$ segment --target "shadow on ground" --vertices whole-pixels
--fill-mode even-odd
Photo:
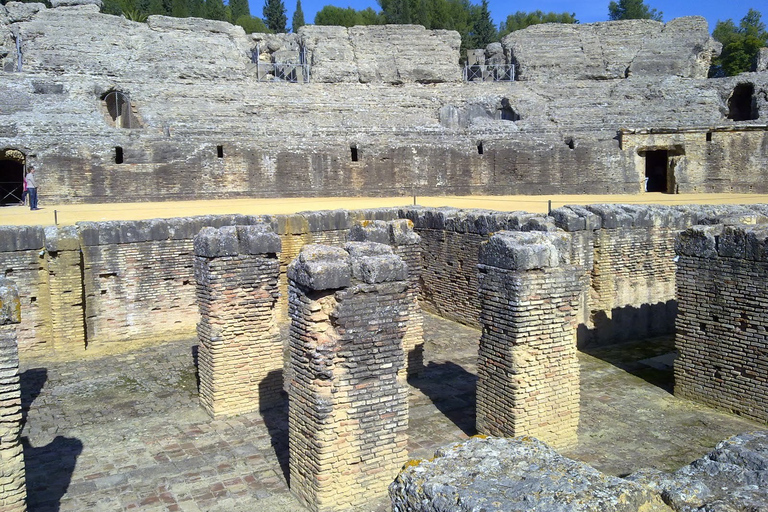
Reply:
[[[476,396],[477,376],[469,372],[459,365],[450,361],[440,363],[430,362],[419,375],[410,377],[408,382],[427,396],[438,410],[465,434],[471,436],[476,434]]]
[[[27,436],[21,437],[26,471],[27,504],[29,512],[59,512],[62,498],[66,493],[70,485],[78,456],[82,453],[83,443],[78,439],[58,435],[47,445],[36,447],[31,445]],[[29,410],[35,400],[40,394],[47,380],[47,368],[33,368],[20,373],[20,380],[22,411],[22,429],[26,422]]]
[[[629,342],[608,346],[585,347],[579,351],[606,362],[672,394],[674,386],[674,375],[672,363],[675,356],[674,335],[668,335],[644,340],[640,342]]]

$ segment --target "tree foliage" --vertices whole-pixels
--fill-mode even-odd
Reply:
[[[268,28],[275,33],[286,33],[287,31],[286,25],[287,21],[286,9],[282,0],[265,0],[263,12],[264,21]]]
[[[575,13],[559,13],[551,12],[545,13],[540,10],[530,12],[517,11],[515,14],[508,15],[506,20],[500,24],[499,33],[500,38],[514,31],[523,29],[529,26],[546,23],[555,23],[576,24],[580,22],[575,18]]]
[[[475,48],[484,48],[489,44],[498,40],[498,33],[495,25],[491,19],[490,12],[488,8],[488,0],[482,0],[480,6],[474,5],[471,8],[470,18],[471,22],[471,27],[468,44]]]
[[[750,8],[748,12],[742,19],[737,27],[731,19],[724,21],[718,21],[712,36],[724,46],[720,56],[713,61],[713,68],[710,73],[715,76],[732,76],[745,71],[750,71],[759,49],[768,43],[768,35],[765,24],[761,22],[761,12]]]
[[[357,25],[376,25],[384,23],[384,18],[370,8],[364,10],[358,11],[351,7],[343,8],[327,5],[316,14],[314,22],[317,25],[335,25],[347,27],[351,27]]]
[[[301,0],[297,0],[296,7],[292,19],[292,32],[296,33],[300,27],[305,26],[305,19],[301,4]]]
[[[663,13],[649,7],[641,0],[619,0],[618,2],[611,0],[608,7],[609,11],[609,20],[647,19],[658,21],[663,21]]]

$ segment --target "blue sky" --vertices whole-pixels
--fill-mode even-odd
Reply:
[[[674,18],[689,15],[702,15],[708,20],[711,32],[718,20],[732,19],[737,23],[747,12],[750,7],[760,10],[763,14],[762,21],[768,25],[768,10],[762,0],[699,0],[695,2],[688,0],[666,0],[662,1],[646,0],[646,4],[663,13],[664,22]],[[497,25],[509,14],[519,11],[533,11],[538,9],[547,12],[575,12],[577,19],[582,23],[588,23],[607,20],[609,0],[594,0],[579,2],[560,0],[521,0],[517,2],[510,2],[502,0],[488,0],[492,16]],[[350,7],[360,10],[369,7],[380,10],[376,0],[301,0],[306,23],[312,23],[316,12],[326,5],[334,5],[340,7]],[[264,4],[263,0],[249,0],[252,15],[261,17]],[[289,30],[296,0],[283,0],[287,9]],[[481,0],[470,0],[478,5]]]

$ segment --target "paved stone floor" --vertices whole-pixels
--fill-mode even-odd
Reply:
[[[20,366],[25,420],[23,433],[30,511],[255,511],[286,512],[303,510],[287,487],[287,409],[283,408],[212,421],[197,404],[195,339],[142,348],[114,355],[63,362],[24,357]],[[580,354],[582,373],[582,412],[578,446],[564,454],[618,476],[646,466],[672,470],[704,454],[719,440],[742,431],[766,427],[675,398],[670,393],[671,372],[664,356],[671,351],[670,339],[659,339]],[[425,373],[410,382],[410,457],[430,458],[436,448],[474,435],[475,362],[478,331],[427,315],[425,326]],[[385,499],[364,508],[376,512],[389,510]]]

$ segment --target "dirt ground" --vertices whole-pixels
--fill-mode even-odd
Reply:
[[[31,211],[25,206],[0,206],[0,225],[69,225],[82,221],[133,220],[214,214],[288,214],[297,212],[339,209],[355,209],[417,205],[429,207],[450,206],[460,208],[475,208],[502,211],[525,211],[535,213],[546,213],[551,203],[552,209],[568,204],[620,203],[625,204],[745,204],[768,203],[768,195],[750,194],[679,194],[646,193],[634,195],[563,195],[541,196],[464,196],[357,198],[313,198],[233,199],[131,203],[75,204],[47,204],[43,195],[40,200],[40,211]]]

